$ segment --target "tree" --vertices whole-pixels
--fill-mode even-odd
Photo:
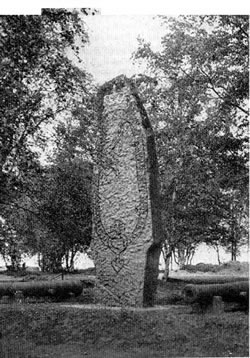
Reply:
[[[69,186],[71,178],[73,181],[78,174],[80,184],[80,167],[86,164],[75,161],[73,165],[75,170],[70,179],[71,168],[70,162],[61,164],[61,169],[52,163],[55,158],[48,158],[53,165],[49,168],[40,162],[40,151],[46,149],[47,139],[55,145],[55,138],[48,136],[45,130],[46,125],[54,129],[59,121],[66,122],[67,118],[81,116],[81,133],[87,132],[88,124],[91,120],[89,100],[93,91],[90,76],[77,65],[82,61],[79,55],[81,46],[84,46],[88,38],[81,12],[85,14],[85,10],[44,9],[41,16],[3,16],[0,20],[1,35],[0,45],[1,49],[0,60],[1,65],[0,84],[1,88],[0,151],[0,198],[1,212],[7,225],[13,229],[16,240],[25,241],[25,246],[31,253],[40,252],[46,267],[54,270],[61,266],[61,258],[65,253],[66,248],[62,249],[62,245],[58,230],[51,230],[52,222],[49,211],[56,208],[45,200],[53,197],[59,200],[60,194],[63,201],[67,202],[66,195],[71,196],[65,189],[65,197],[63,192],[57,189],[65,183],[60,182],[60,169],[64,174],[64,178]],[[87,141],[78,138],[77,143],[81,145],[81,154],[87,147]],[[68,204],[70,211],[76,213],[79,208],[73,208],[73,201]],[[58,213],[60,220],[57,229],[63,221],[62,213]],[[46,189],[50,197],[46,198],[42,189]],[[72,265],[76,247],[72,244],[74,248],[71,263]],[[41,208],[47,205],[48,210],[43,212]],[[10,231],[4,238],[10,240]],[[86,233],[82,240],[89,240]],[[69,59],[74,57],[74,62]],[[58,138],[54,132],[54,137]]]
[[[92,169],[92,163],[76,158],[67,161],[65,158],[58,163],[43,169],[43,174],[33,178],[32,187],[13,201],[11,205],[5,207],[5,211],[2,214],[4,218],[1,227],[1,237],[0,252],[4,258],[10,257],[13,262],[16,262],[13,268],[18,269],[23,253],[27,253],[32,255],[38,254],[39,265],[43,271],[48,271],[57,272],[61,270],[63,261],[65,260],[67,270],[74,270],[74,259],[77,252],[82,252],[87,250],[90,244],[92,228],[91,191]]]
[[[23,176],[29,172],[29,168],[32,167],[37,146],[45,144],[46,138],[42,126],[56,119],[59,114],[70,108],[72,111],[75,106],[83,105],[82,100],[86,93],[89,81],[88,75],[69,60],[66,49],[71,49],[78,61],[80,61],[79,53],[80,47],[85,44],[88,39],[86,30],[79,12],[62,9],[44,9],[41,16],[2,16],[0,20],[1,39],[0,44],[0,61],[1,69],[0,80],[1,94],[0,99],[1,103],[0,136],[0,204],[8,203],[18,190],[18,186],[22,184]],[[80,44],[76,47],[76,38]]]
[[[29,251],[26,245],[25,238],[18,233],[14,226],[4,220],[0,222],[0,254],[4,260],[7,268],[12,271],[16,271],[20,270],[21,266],[21,261],[24,255],[29,253]]]
[[[63,118],[57,125],[56,129],[54,154],[50,157],[50,164],[45,168],[45,175],[42,180],[38,184],[38,195],[39,201],[37,204],[39,215],[46,227],[50,234],[47,239],[41,241],[49,243],[42,255],[44,259],[54,252],[53,245],[57,247],[57,262],[61,265],[63,260],[65,260],[67,270],[74,270],[74,260],[76,253],[86,251],[90,244],[92,228],[92,199],[91,195],[92,187],[93,147],[94,145],[91,133],[95,129],[92,96],[92,92],[90,91],[89,101],[85,98],[86,105],[84,109],[80,108],[75,109],[71,116]],[[54,244],[50,247],[50,236],[52,235]]]
[[[65,258],[67,271],[74,269],[74,259],[77,252],[87,250],[90,244],[92,228],[91,199],[90,195],[91,191],[92,167],[89,162],[78,160],[72,160],[70,163],[62,162],[58,165],[50,168],[46,179],[42,186],[47,191],[43,198],[38,209],[41,216],[46,224],[46,227],[54,241],[56,245],[51,245],[51,240],[48,244],[47,253],[42,251],[41,252],[43,256],[47,256],[55,251],[52,246],[57,246],[57,260],[53,259],[52,261],[62,263],[62,259]]]
[[[248,229],[249,225],[248,215],[249,207],[248,196],[247,196],[239,190],[234,190],[232,189],[227,192],[228,200],[228,204],[227,219],[221,224],[225,226],[227,235],[219,240],[220,245],[224,246],[231,254],[231,260],[235,262],[240,253],[240,248],[248,243],[249,237]]]
[[[168,250],[166,257],[177,249],[181,255],[184,247],[187,255],[199,242],[217,243],[219,239],[227,237],[227,231],[223,222],[228,219],[227,189],[238,189],[247,187],[247,173],[246,138],[248,87],[248,16],[182,16],[178,18],[162,17],[163,26],[166,26],[166,34],[162,39],[162,52],[153,52],[148,44],[141,40],[134,58],[147,63],[149,72],[157,77],[158,85],[150,95],[146,96],[147,110],[152,117],[156,132],[159,158],[164,208],[163,212],[167,242],[164,248]]]
[[[74,260],[76,253],[86,251],[90,245],[92,226],[91,199],[92,164],[87,159],[83,159],[83,153],[87,154],[85,146],[81,146],[82,140],[82,125],[74,117],[69,121],[64,120],[58,124],[55,152],[49,164],[41,165],[26,179],[23,192],[5,209],[4,216],[9,223],[14,227],[17,233],[25,239],[27,249],[34,254],[38,254],[39,264],[43,271],[60,271],[65,260],[67,270],[74,270]]]

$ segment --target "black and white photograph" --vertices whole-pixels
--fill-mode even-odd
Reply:
[[[126,358],[249,357],[249,118],[249,14],[245,11],[220,13],[175,11],[160,8],[149,11],[145,8],[118,11],[92,6],[90,1],[88,7],[60,7],[46,6],[37,10],[6,10],[0,11],[0,358]]]

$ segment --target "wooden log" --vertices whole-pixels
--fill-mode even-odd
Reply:
[[[240,301],[240,292],[247,292],[247,296],[249,296],[249,281],[241,281],[234,283],[214,284],[196,285],[190,284],[186,285],[183,291],[184,298],[186,302],[190,303],[197,302],[203,304],[207,303],[208,304],[212,302],[214,296],[221,296],[224,302],[225,301],[231,302],[236,301]]]

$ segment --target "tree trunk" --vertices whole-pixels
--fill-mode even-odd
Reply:
[[[8,263],[8,259],[7,259],[5,254],[2,256],[6,267],[7,268]]]
[[[178,249],[178,259],[179,267],[181,270],[184,266],[186,261],[185,253],[185,250],[183,249]]]
[[[217,255],[218,263],[220,265],[221,265],[220,254],[219,249],[219,245],[216,245],[215,247]]]
[[[40,268],[41,270],[41,259],[40,252],[38,252],[38,265]]]
[[[170,263],[170,270],[173,271],[173,256],[171,252]]]
[[[195,252],[196,251],[192,250],[189,257],[189,264],[192,265],[192,262]]]
[[[43,257],[43,256],[39,251],[38,258],[38,264],[42,272],[44,272]]]
[[[74,262],[75,254],[76,254],[72,248],[70,262],[70,270],[73,271],[74,271]]]
[[[69,251],[66,251],[65,255],[65,259],[66,271],[69,271],[70,267],[69,266]]]
[[[237,255],[237,245],[235,241],[232,241],[231,246],[231,259],[232,261],[236,261]]]
[[[171,255],[172,257],[171,253],[170,253],[166,255],[165,260],[165,267],[164,276],[164,280],[166,280],[167,282],[169,275],[170,268],[169,265],[170,267]]]

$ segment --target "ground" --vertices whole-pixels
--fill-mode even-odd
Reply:
[[[5,358],[18,358],[25,357],[29,358],[56,357],[79,358],[84,356],[97,358],[102,357],[129,357],[196,357],[215,356],[219,357],[240,356],[248,356],[248,315],[243,312],[237,312],[225,313],[219,317],[211,314],[199,314],[193,313],[189,306],[170,306],[168,310],[143,311],[113,310],[80,309],[76,307],[67,307],[63,304],[52,304],[1,306],[0,311],[1,320],[0,327],[2,334],[0,350],[0,356]]]
[[[181,292],[186,283],[182,281],[177,281],[172,279],[168,282],[159,282],[157,298],[158,309],[131,310],[127,309],[112,310],[108,309],[97,309],[89,305],[87,309],[83,304],[73,300],[67,302],[30,304],[0,304],[0,358],[43,358],[47,357],[60,358],[78,358],[82,357],[101,358],[147,358],[180,357],[245,357],[249,356],[248,347],[248,315],[246,311],[226,312],[219,316],[211,313],[197,312],[183,302]]]

